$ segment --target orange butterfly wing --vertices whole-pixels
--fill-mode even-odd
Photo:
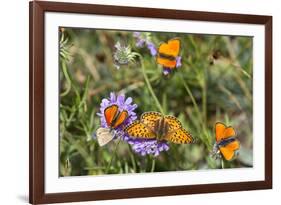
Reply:
[[[159,57],[157,57],[157,63],[167,68],[168,68],[172,69],[176,67],[176,60],[171,60]]]
[[[233,127],[227,127],[225,130],[223,136],[224,134],[224,138],[234,137],[236,135],[235,131]]]
[[[194,142],[194,140],[191,134],[189,133],[183,128],[181,123],[176,117],[172,116],[165,116],[165,121],[168,123],[169,127],[169,131],[165,139],[172,142],[176,144],[185,144]]]
[[[140,138],[152,139],[156,137],[154,132],[146,125],[140,121],[138,119],[131,124],[129,125],[125,128],[125,132],[129,134],[129,136],[133,137]]]
[[[160,53],[164,53],[162,54],[169,55],[175,57],[177,57],[179,53],[180,49],[180,40],[178,39],[172,39],[167,42],[169,43],[164,43],[160,44],[158,51]]]
[[[144,124],[148,126],[149,128],[153,129],[155,126],[156,121],[160,119],[162,116],[162,114],[161,113],[150,111],[152,112],[146,112],[141,115],[140,121]]]
[[[227,126],[220,122],[217,122],[215,126],[216,140],[218,142],[222,140],[230,137],[234,137],[236,135],[235,131],[233,127],[225,127]]]
[[[123,110],[119,115],[117,120],[115,122],[113,126],[111,127],[115,128],[119,126],[126,120],[128,116],[128,112],[125,110]]]
[[[118,106],[116,105],[112,105],[108,107],[104,110],[104,114],[106,121],[107,125],[110,127],[112,124],[112,122],[116,115],[118,111]]]
[[[226,160],[230,160],[233,159],[234,155],[235,157],[235,151],[239,149],[240,148],[240,144],[238,140],[236,140],[230,143],[225,146],[222,146],[219,148],[222,154]]]
[[[163,66],[171,69],[176,67],[176,58],[179,54],[180,48],[180,40],[178,39],[172,39],[167,42],[169,43],[164,43],[160,44],[158,51],[157,59],[157,63]],[[162,56],[170,56],[167,58]],[[170,57],[172,58],[169,58]]]
[[[182,128],[182,124],[181,123],[176,117],[172,116],[168,116],[170,115],[166,116],[165,115],[165,120],[169,125],[169,130],[176,130]]]
[[[180,129],[169,132],[165,138],[167,140],[172,142],[176,144],[184,144],[193,143],[194,141],[194,140],[191,134],[186,131],[186,130],[182,128]]]
[[[224,138],[224,132],[226,128],[226,126],[222,123],[218,122],[215,124],[215,128],[216,140],[218,142]]]

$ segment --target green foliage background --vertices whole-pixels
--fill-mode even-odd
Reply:
[[[148,49],[136,47],[133,32],[70,28],[60,28],[60,176],[67,176],[151,172],[208,169],[227,168],[252,167],[252,63],[252,38],[248,37],[152,32],[150,36],[153,43],[157,45],[177,36],[181,41],[182,66],[168,76],[162,75],[162,67],[156,64],[155,58],[151,56]],[[113,58],[114,46],[119,41],[123,44],[130,45],[133,51],[140,53],[143,57],[143,65],[153,90],[165,113],[176,116],[184,126],[197,140],[197,144],[187,145],[180,145],[170,144],[170,150],[162,153],[157,157],[147,156],[143,157],[133,152],[128,143],[121,141],[114,153],[117,142],[114,141],[101,148],[92,136],[100,125],[99,117],[95,114],[99,111],[101,100],[108,97],[110,92],[125,93],[126,97],[132,97],[134,102],[138,105],[137,112],[138,116],[147,111],[159,111],[157,106],[148,89],[142,72],[140,59],[136,57],[136,63],[132,63],[117,70],[114,66]],[[214,124],[218,121],[233,126],[241,143],[240,153],[237,158],[230,162],[215,160],[209,156],[215,141]]]

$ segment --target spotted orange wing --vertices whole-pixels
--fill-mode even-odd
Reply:
[[[156,121],[160,119],[162,116],[162,114],[157,112],[146,112],[142,114],[140,120],[142,123],[146,125],[153,130],[153,129],[155,126]]]
[[[173,132],[169,132],[165,138],[167,140],[172,142],[176,144],[186,144],[193,143],[194,141],[194,139],[191,134],[187,132],[184,128],[180,128],[180,129],[172,131]]]
[[[234,158],[235,154],[235,151],[239,150],[240,146],[240,144],[238,140],[236,138],[236,140],[230,143],[225,146],[222,146],[218,149],[220,149],[220,151],[226,160],[230,160]]]
[[[176,58],[179,54],[180,48],[180,40],[178,39],[172,39],[167,42],[169,43],[164,43],[160,44],[159,49],[158,47],[157,63],[167,68],[171,68],[171,69],[176,67]]]
[[[216,140],[218,142],[224,139],[235,136],[236,135],[235,131],[233,127],[226,127],[226,125],[220,122],[217,122],[215,126]]]
[[[167,136],[166,135],[165,139],[172,142],[176,144],[182,144],[193,143],[194,141],[194,139],[190,133],[183,128],[181,123],[176,117],[172,116],[165,116],[165,120],[168,124],[169,126],[169,130]]]
[[[168,116],[170,115],[166,116],[165,117],[165,121],[168,123],[169,127],[169,131],[176,130],[182,128],[182,124],[181,123],[176,117],[172,116]]]
[[[155,133],[152,130],[152,129],[142,122],[138,120],[137,120],[132,123],[125,128],[125,132],[128,133],[129,136],[137,138],[141,138],[152,139],[156,137]]]
[[[128,117],[128,112],[125,110],[123,110],[118,116],[118,117],[115,122],[114,125],[111,126],[114,128],[115,128],[121,125]]]
[[[113,119],[114,119],[118,112],[118,106],[116,105],[112,105],[108,107],[104,110],[104,114],[106,121],[106,122],[109,127],[112,126]]]

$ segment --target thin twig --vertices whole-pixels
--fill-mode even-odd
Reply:
[[[70,92],[71,88],[71,83],[72,85],[70,77],[67,70],[66,63],[63,59],[61,62],[61,64],[63,73],[67,83],[67,88],[64,92],[60,94],[60,96],[64,96],[68,94]]]
[[[112,162],[115,157],[118,146],[121,140],[121,139],[120,137],[114,149],[113,154],[111,157],[110,162],[109,161],[108,165],[106,169],[106,172],[104,173],[108,173],[109,170],[111,166]]]
[[[224,160],[225,159],[221,158],[221,168],[224,169],[225,168],[224,164]]]
[[[152,161],[151,172],[154,172],[155,168],[155,158],[153,156]]]
[[[200,113],[200,111],[197,103],[189,87],[186,83],[181,74],[179,74],[179,75],[184,87],[186,90],[189,96],[190,97],[194,107],[196,111],[198,116],[200,119],[202,126],[204,123],[202,117]]]
[[[164,111],[154,92],[147,76],[145,70],[143,62],[143,57],[138,53],[135,54],[140,58],[142,71],[145,81],[149,91],[151,94],[156,104],[156,105],[161,113],[164,114]]]
[[[137,170],[135,158],[133,153],[132,150],[131,146],[128,144],[127,144],[129,148],[130,156],[132,163],[133,168],[135,173],[136,173]]]

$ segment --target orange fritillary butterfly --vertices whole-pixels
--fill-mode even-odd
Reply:
[[[190,133],[183,128],[181,123],[176,117],[172,116],[165,116],[160,113],[156,112],[146,112],[141,115],[140,120],[136,120],[125,128],[125,132],[127,132],[131,137],[147,139],[155,139],[159,141],[166,140],[172,142],[176,144],[184,144],[193,143],[194,139]]]

